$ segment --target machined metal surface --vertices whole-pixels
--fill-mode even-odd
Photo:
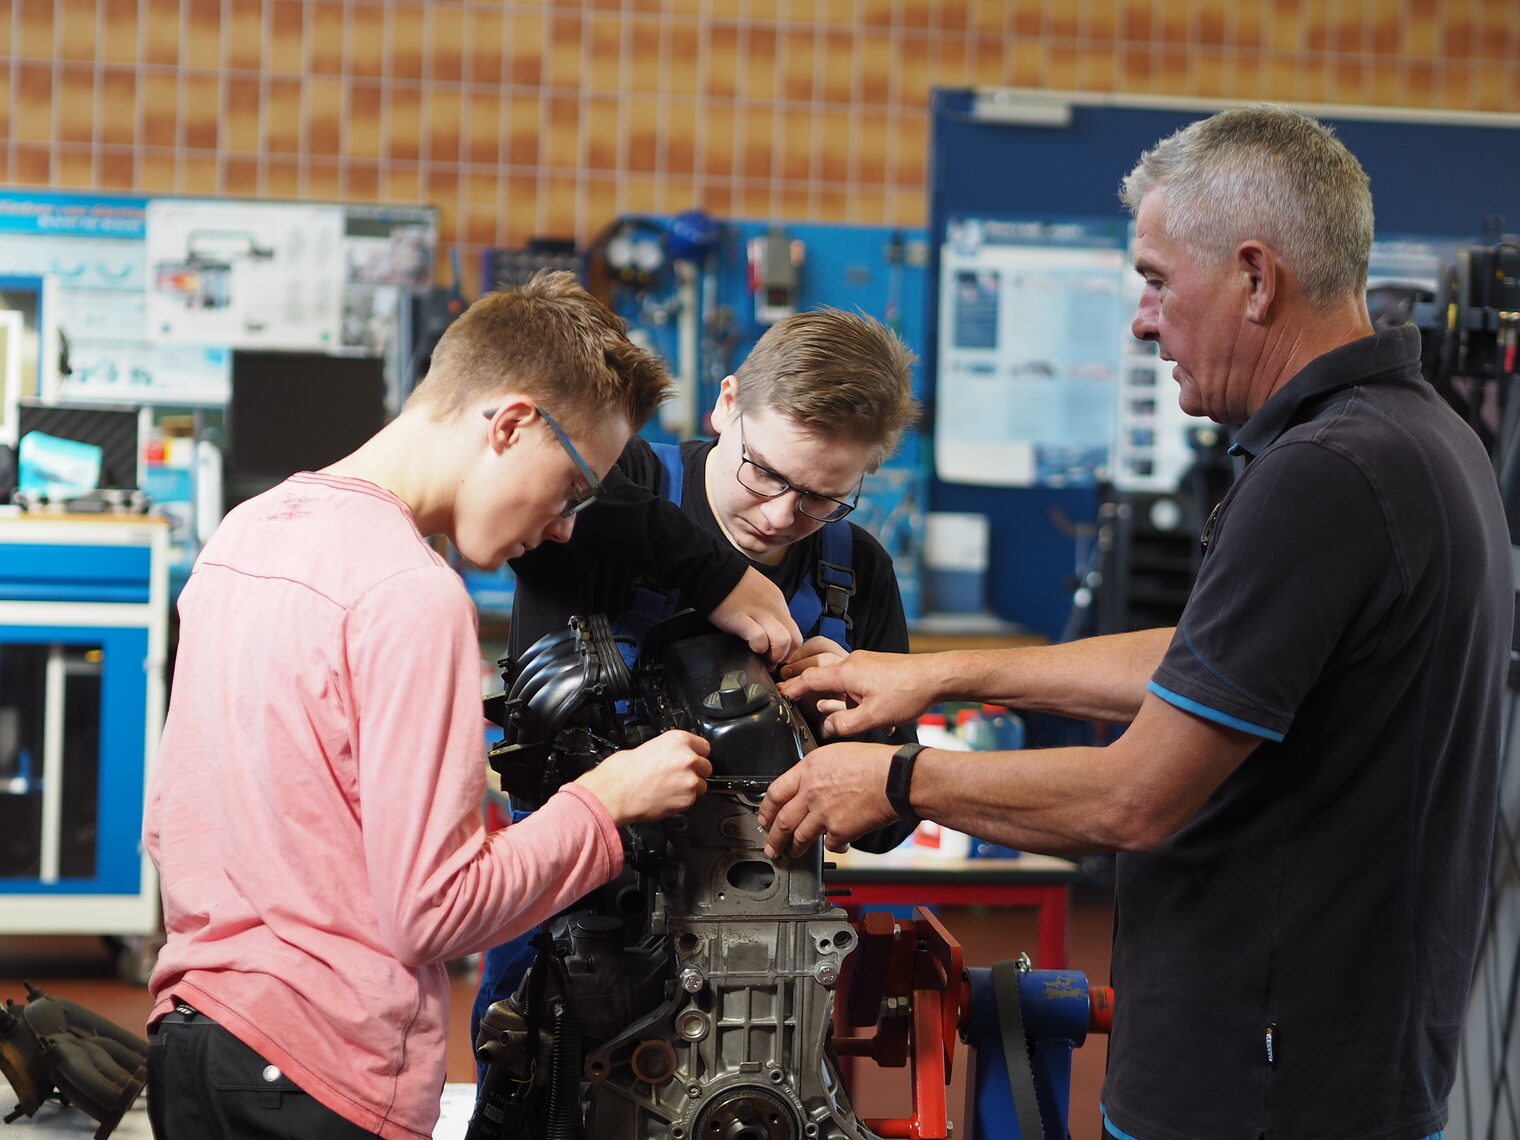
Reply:
[[[538,963],[518,996],[495,1007],[482,1026],[531,1025],[541,1036],[574,1032],[576,1041],[550,1040],[551,1061],[529,1056],[524,1036],[484,1041],[493,1057],[517,1048],[506,1069],[533,1073],[536,1087],[567,1081],[578,1063],[577,1088],[523,1095],[503,1115],[519,1121],[492,1135],[572,1135],[600,1140],[874,1140],[852,1109],[830,1041],[836,984],[858,938],[845,913],[825,896],[819,844],[798,859],[769,860],[756,813],[766,784],[813,746],[805,726],[743,643],[717,634],[650,636],[628,685],[609,661],[604,638],[584,622],[581,630],[535,647],[505,709],[506,745],[523,783],[523,760],[545,757],[545,771],[562,780],[590,766],[614,747],[627,747],[671,727],[699,732],[710,740],[716,779],[690,809],[669,821],[625,830],[627,868],[621,878],[545,925]],[[554,789],[541,785],[530,790],[540,800]]]

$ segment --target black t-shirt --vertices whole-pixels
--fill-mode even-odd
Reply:
[[[817,572],[822,540],[821,530],[790,546],[776,566],[751,561],[728,541],[711,511],[703,481],[707,459],[716,441],[688,441],[680,445],[684,476],[680,508],[660,496],[664,468],[650,444],[635,435],[624,450],[607,481],[603,499],[579,514],[570,542],[545,544],[510,563],[517,578],[508,650],[517,658],[543,634],[562,629],[573,615],[600,612],[615,618],[626,610],[639,583],[680,591],[680,601],[705,614],[724,598],[751,565],[763,573],[790,599],[807,576]],[[855,594],[848,600],[849,648],[888,652],[908,652],[907,622],[890,557],[872,535],[850,523],[851,555]],[[856,842],[864,850],[886,850],[903,840],[912,826],[894,826]],[[916,740],[915,725],[907,724],[889,731],[864,734],[856,739],[898,744]]]
[[[1115,1125],[1141,1140],[1418,1140],[1442,1128],[1485,896],[1497,792],[1499,718],[1514,604],[1510,544],[1492,470],[1477,438],[1420,377],[1418,332],[1399,328],[1346,345],[1315,360],[1271,398],[1236,436],[1249,465],[1219,508],[1197,584],[1150,690],[1183,710],[1258,735],[1263,741],[1192,820],[1156,852],[1120,855],[1114,965],[1117,1004],[1104,1106]]]

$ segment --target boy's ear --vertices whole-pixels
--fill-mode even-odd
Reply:
[[[486,427],[488,435],[488,445],[499,452],[510,446],[520,437],[521,433],[537,414],[537,407],[531,398],[522,394],[507,394],[500,402]]]
[[[720,433],[732,423],[738,412],[737,403],[738,382],[736,377],[731,374],[724,378],[720,385],[719,393],[710,418],[714,432]]]

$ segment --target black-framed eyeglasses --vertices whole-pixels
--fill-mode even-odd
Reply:
[[[743,417],[740,413],[738,420],[741,443],[741,460],[737,472],[738,482],[749,491],[763,498],[776,498],[790,491],[797,493],[797,509],[809,518],[822,522],[838,521],[848,515],[858,504],[862,484],[857,487],[853,501],[848,502],[797,487],[784,477],[749,458],[744,436]]]
[[[561,511],[561,517],[567,518],[592,505],[602,492],[602,484],[582,457],[555,418],[540,406],[537,411],[586,481],[588,489],[585,493],[573,495],[567,499]],[[499,409],[492,409],[482,412],[486,419],[493,419]]]

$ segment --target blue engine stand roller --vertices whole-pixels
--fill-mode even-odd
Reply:
[[[1111,1022],[1112,991],[1105,987],[1092,987],[1081,971],[1029,970],[1027,956],[988,968],[968,968],[969,1016],[963,1036],[972,1053],[964,1117],[970,1140],[1066,1140],[1069,1113],[1072,1051],[1083,1043],[1090,1031],[1106,1032]],[[1019,995],[1010,1016],[1004,1016],[1010,1005],[1003,997],[1015,992]]]

